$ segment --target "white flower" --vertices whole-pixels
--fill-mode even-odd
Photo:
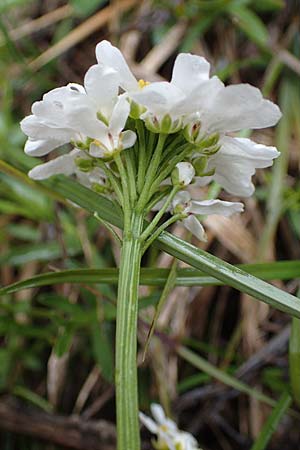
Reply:
[[[266,99],[264,99],[259,89],[248,84],[243,84],[231,85],[226,87],[220,82],[218,87],[213,93],[205,94],[205,102],[203,102],[203,97],[199,98],[197,109],[199,113],[199,119],[201,123],[201,132],[209,135],[216,132],[223,133],[238,131],[244,129],[256,129],[268,127],[275,125],[281,117],[281,113],[277,105]]]
[[[179,54],[176,59],[173,70],[172,77],[170,82],[158,82],[149,84],[142,89],[131,93],[132,98],[137,102],[145,106],[148,109],[142,114],[141,118],[145,120],[146,125],[152,132],[158,132],[173,133],[181,129],[184,117],[196,111],[197,107],[196,101],[199,97],[199,91],[207,92],[212,91],[219,82],[216,76],[209,80],[209,71],[210,65],[204,58],[196,55],[186,54]]]
[[[129,148],[133,146],[136,140],[136,135],[133,131],[129,130],[122,132],[125,126],[130,110],[130,106],[126,98],[121,96],[118,100],[113,109],[107,125],[104,130],[100,139],[99,138],[93,141],[90,147],[90,154],[95,157],[111,156],[114,152]]]
[[[103,152],[112,153],[112,151],[126,149],[134,144],[136,137],[135,133],[129,130],[122,133],[129,113],[130,108],[125,98],[118,98],[118,77],[114,69],[93,65],[85,75],[85,87],[75,84],[71,84],[51,91],[43,96],[43,100],[33,104],[32,109],[33,114],[25,118],[21,123],[22,130],[29,138],[25,145],[25,152],[33,156],[43,156],[59,146],[71,142],[82,146],[88,150],[91,138],[99,144]]]
[[[70,85],[54,89],[43,96],[43,101],[35,102],[32,106],[32,115],[25,117],[21,122],[21,129],[29,138],[25,145],[25,152],[30,155],[35,156],[42,156],[48,153],[54,149],[71,141],[81,139],[80,132],[77,128],[70,125],[67,115],[69,109],[69,105],[74,98],[76,103],[84,94],[83,87],[79,85],[69,84]]]
[[[244,129],[252,129],[263,128],[275,125],[281,117],[281,113],[277,105],[268,100],[264,99],[259,89],[247,84],[232,85],[225,87],[220,81],[215,83],[215,89],[211,90],[200,89],[194,94],[197,99],[197,106],[194,113],[185,118],[185,135],[190,142],[198,145],[199,149],[194,156],[204,154],[208,156],[207,166],[205,172],[212,176],[197,180],[202,185],[212,180],[216,180],[230,193],[235,195],[248,196],[252,194],[254,189],[251,179],[257,168],[271,167],[273,159],[278,157],[279,153],[275,148],[257,144],[251,140],[226,136],[226,134]]]
[[[176,164],[176,168],[174,170],[172,174],[172,181],[174,185],[178,184],[183,187],[189,185],[192,181],[195,175],[195,170],[192,164],[188,162],[181,162]]]
[[[166,417],[162,407],[158,404],[153,404],[150,406],[152,415],[155,420],[152,419],[140,412],[139,416],[141,421],[152,433],[157,435],[157,440],[154,445],[157,450],[200,450],[194,437],[189,433],[180,431],[177,427],[176,423],[170,419]]]
[[[203,186],[214,180],[220,184],[225,190],[231,194],[246,197],[251,196],[254,191],[254,186],[251,180],[257,168],[265,168],[273,165],[273,159],[277,158],[280,154],[275,147],[267,146],[253,142],[249,139],[243,138],[239,138],[223,137],[220,142],[221,146],[220,150],[215,154],[209,157],[206,168],[206,172],[213,172],[212,176],[196,177],[196,184]]]
[[[136,103],[142,105],[147,109],[141,116],[145,121],[148,128],[154,132],[174,133],[182,127],[182,120],[184,115],[195,111],[195,92],[199,91],[199,87],[207,92],[209,84],[212,91],[218,78],[214,77],[209,81],[209,72],[210,64],[202,57],[189,54],[179,54],[176,59],[174,66],[171,82],[163,82],[147,83],[142,80],[137,81],[130,69],[119,49],[113,46],[107,41],[101,41],[96,48],[96,54],[99,65],[115,70],[119,75],[119,85],[129,96]]]
[[[127,92],[131,92],[139,89],[139,84],[129,68],[129,67],[124,57],[119,49],[115,47],[107,40],[104,40],[97,44],[96,49],[96,56],[98,63],[101,67],[112,69],[118,74],[118,84],[123,90]]]
[[[94,184],[105,185],[106,178],[102,170],[96,167],[93,169],[92,164],[89,170],[85,171],[81,170],[80,166],[77,162],[78,160],[91,161],[91,158],[88,157],[85,152],[78,149],[74,149],[69,153],[58,157],[43,164],[38,165],[29,171],[29,177],[35,180],[41,180],[46,179],[52,176],[61,174],[69,176],[75,174],[80,183],[87,187],[92,187]]]
[[[195,215],[217,215],[230,216],[233,214],[242,212],[244,208],[243,204],[238,202],[230,202],[218,200],[206,200],[200,201],[192,200],[189,192],[185,191],[180,191],[175,197],[172,203],[173,214],[178,213],[186,214],[188,216],[182,220],[183,225],[194,235],[201,241],[206,241],[206,236],[204,228]]]

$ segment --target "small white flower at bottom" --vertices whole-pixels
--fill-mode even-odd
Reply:
[[[189,433],[185,432],[179,430],[175,422],[168,418],[165,414],[162,407],[158,404],[152,404],[150,408],[154,420],[140,412],[139,416],[141,421],[152,433],[157,435],[157,440],[153,444],[156,450],[201,450],[198,446],[197,442],[193,436]]]

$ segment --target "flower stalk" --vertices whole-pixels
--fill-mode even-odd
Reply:
[[[124,232],[121,254],[118,290],[116,328],[116,361],[115,376],[117,407],[117,422],[118,450],[140,450],[140,445],[138,411],[138,399],[137,366],[136,356],[137,352],[137,326],[138,304],[138,292],[140,273],[142,242],[140,238],[143,224],[143,215],[137,213],[132,210],[129,227]]]
[[[31,156],[44,156],[56,148],[71,143],[74,148],[68,153],[34,167],[28,175],[35,180],[43,180],[53,175],[62,174],[76,177],[78,182],[107,197],[123,212],[124,225],[119,276],[116,328],[116,391],[118,450],[140,450],[138,411],[137,364],[136,360],[137,346],[138,291],[142,255],[164,229],[178,221],[200,240],[205,241],[205,231],[197,216],[216,214],[227,216],[243,211],[243,203],[204,198],[207,192],[202,188],[215,181],[229,193],[238,196],[250,196],[254,189],[251,179],[257,168],[269,167],[280,153],[273,147],[269,147],[244,138],[232,137],[231,133],[243,129],[262,128],[274,125],[281,116],[279,108],[271,102],[263,98],[259,90],[249,85],[225,86],[218,78],[209,76],[210,65],[203,57],[187,54],[177,55],[171,81],[149,83],[143,80],[136,80],[120,51],[106,40],[96,46],[97,63],[86,72],[83,85],[73,83],[54,89],[43,96],[42,100],[33,104],[31,114],[22,120],[21,128],[28,137],[24,151]],[[173,427],[169,434],[160,435],[162,430],[147,420],[151,431],[158,432],[158,448],[193,450],[197,447],[194,439]],[[151,211],[158,211],[144,231],[144,220]],[[168,419],[155,407],[158,422],[163,423]],[[199,190],[193,199],[195,187]],[[194,184],[193,189],[189,190],[189,184]],[[104,223],[113,234],[114,230]]]

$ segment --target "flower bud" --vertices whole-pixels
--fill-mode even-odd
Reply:
[[[188,162],[181,162],[177,164],[171,175],[172,182],[174,186],[181,186],[181,187],[189,185],[195,175],[195,170],[192,164]]]
[[[132,100],[130,102],[130,109],[129,116],[133,119],[139,119],[142,114],[146,111],[146,108],[143,106]]]
[[[147,129],[152,132],[155,133],[172,134],[177,132],[181,129],[182,125],[182,120],[180,119],[172,119],[172,117],[168,114],[164,115],[160,120],[157,116],[150,114],[146,114],[145,117],[145,124]]]
[[[92,190],[100,194],[103,194],[108,192],[109,190],[107,186],[99,184],[100,183],[92,183]]]
[[[189,124],[185,126],[183,133],[187,141],[193,144],[197,143],[199,141],[201,128],[201,122],[202,121],[198,120],[193,123],[189,123]]]
[[[94,161],[91,159],[81,158],[79,157],[75,159],[75,163],[79,170],[83,172],[90,172],[94,167]]]
[[[207,165],[208,161],[208,157],[206,156],[200,156],[193,160],[193,165],[197,176],[203,176],[203,175],[205,172]]]

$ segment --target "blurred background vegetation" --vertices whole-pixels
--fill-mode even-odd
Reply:
[[[172,65],[178,52],[183,51],[204,55],[211,63],[213,72],[226,83],[249,82],[263,90],[264,94],[280,105],[283,115],[278,127],[253,133],[252,139],[279,147],[281,155],[272,169],[256,174],[256,196],[246,200],[246,211],[241,217],[204,219],[209,241],[203,248],[234,264],[264,262],[265,266],[253,266],[258,276],[265,276],[293,294],[299,289],[300,257],[300,0],[155,0],[151,1],[55,0],[0,0],[0,158],[25,174],[36,162],[22,153],[25,140],[18,123],[29,112],[31,104],[52,88],[71,82],[82,83],[84,72],[95,62],[94,47],[101,39],[108,39],[121,48],[137,77],[149,80],[170,78]],[[158,401],[175,417],[182,428],[193,433],[205,450],[226,450],[264,448],[252,446],[276,401],[284,393],[289,380],[288,361],[289,317],[227,287],[213,286],[177,287],[169,294],[157,325],[159,332],[153,337],[144,362],[142,358],[147,330],[161,287],[142,286],[140,324],[140,408],[147,409],[152,401]],[[113,353],[116,285],[83,283],[29,288],[2,296],[0,306],[0,448],[4,450],[27,450],[72,448],[91,450],[114,449],[114,420]],[[0,172],[0,208],[1,284],[5,285],[46,272],[67,269],[116,267],[120,252],[111,236],[94,217],[55,196],[50,188],[29,182],[18,173]],[[280,422],[267,448],[271,450],[298,450],[300,440],[299,412],[294,404],[291,411]],[[142,262],[148,267],[170,267],[172,258],[153,249]],[[185,353],[177,354],[172,347],[178,342],[188,345],[199,358],[195,363]],[[292,260],[293,275],[272,262]],[[149,436],[145,431],[143,448],[151,449]],[[300,359],[297,344],[290,357]]]

